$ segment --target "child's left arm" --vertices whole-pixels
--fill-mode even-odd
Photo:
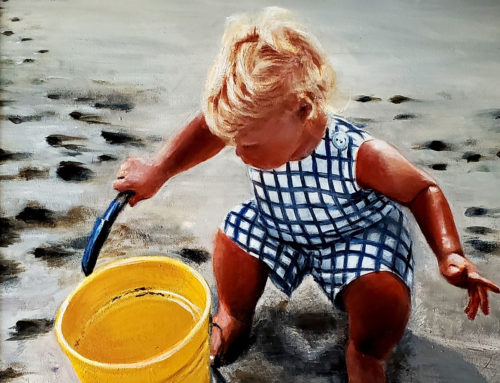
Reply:
[[[442,191],[430,175],[413,165],[392,146],[381,140],[373,139],[363,143],[358,151],[356,165],[357,183],[363,188],[373,189],[380,192],[393,200],[406,206],[411,210],[425,237],[437,258],[441,274],[446,278],[449,283],[468,290],[469,302],[465,311],[469,319],[474,319],[480,306],[485,315],[489,314],[488,290],[499,293],[500,288],[492,282],[480,276],[476,268],[464,255],[458,234],[449,205]]]

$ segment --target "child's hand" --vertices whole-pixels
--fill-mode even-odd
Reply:
[[[162,177],[159,169],[151,158],[149,159],[137,157],[129,157],[121,166],[117,174],[117,180],[114,182],[113,187],[120,192],[127,191],[134,191],[135,195],[129,201],[130,205],[133,206],[140,201],[152,197],[161,187],[164,182],[164,177]]]
[[[474,319],[480,306],[485,316],[489,313],[488,290],[496,293],[500,293],[500,288],[495,284],[479,275],[475,266],[466,258],[456,253],[453,253],[440,260],[439,265],[440,272],[447,280],[451,284],[468,290],[469,298],[469,302],[465,310],[465,312],[470,320]]]

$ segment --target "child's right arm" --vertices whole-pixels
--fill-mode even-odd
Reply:
[[[168,179],[216,155],[225,145],[224,141],[211,133],[202,113],[192,120],[181,132],[166,142],[160,150],[153,158],[129,157],[122,165],[113,186],[117,191],[134,191],[135,195],[130,200],[131,207],[141,200],[152,197]]]

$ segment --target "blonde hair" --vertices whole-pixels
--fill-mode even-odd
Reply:
[[[310,103],[314,107],[310,115],[315,116],[319,108],[326,108],[334,89],[335,81],[335,73],[315,38],[305,30],[302,26],[292,19],[290,12],[276,7],[269,7],[257,16],[239,15],[228,18],[222,41],[222,47],[208,75],[202,102],[202,107],[207,124],[212,133],[223,139],[229,144],[233,144],[236,133],[250,121],[268,116],[270,111],[293,95]]]

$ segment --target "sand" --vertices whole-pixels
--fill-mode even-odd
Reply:
[[[1,79],[0,188],[1,196],[0,379],[16,382],[78,382],[70,364],[59,349],[51,327],[58,306],[83,277],[78,264],[93,222],[115,195],[111,185],[119,164],[128,156],[154,154],[163,138],[171,136],[198,112],[205,76],[217,50],[226,17],[235,12],[255,11],[266,5],[282,5],[294,10],[322,43],[337,72],[339,93],[334,105],[351,121],[364,125],[368,133],[391,142],[408,158],[432,174],[448,196],[466,252],[485,276],[497,281],[500,273],[499,245],[500,97],[498,92],[500,35],[500,5],[495,1],[297,1],[277,2],[181,1],[4,0],[1,4]],[[491,314],[469,322],[464,313],[466,293],[447,284],[439,275],[434,257],[412,219],[417,267],[412,314],[408,330],[387,364],[391,382],[497,382],[500,378],[500,296],[491,297]],[[160,254],[181,258],[199,270],[214,287],[210,258],[213,237],[226,212],[252,194],[244,167],[229,147],[213,159],[173,179],[152,199],[125,210],[116,222],[98,264],[127,255]],[[311,279],[307,279],[289,300],[269,283],[259,305],[249,348],[236,363],[219,370],[228,382],[342,382],[346,379],[344,358],[346,315],[334,310]]]

